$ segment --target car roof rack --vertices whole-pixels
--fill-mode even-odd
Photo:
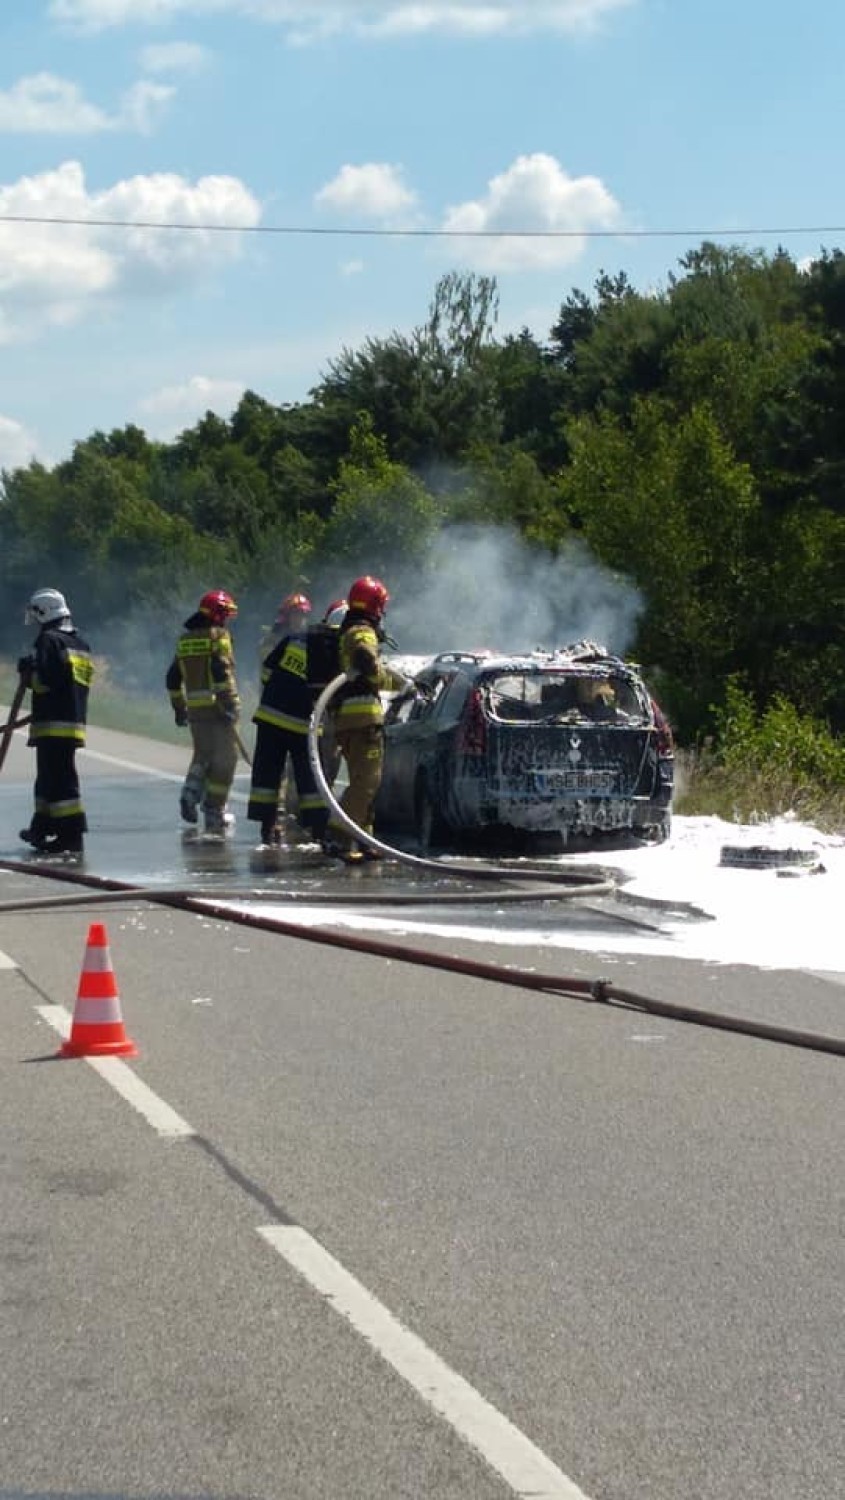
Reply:
[[[489,653],[481,650],[476,652],[462,652],[458,651],[438,653],[429,665],[440,663],[456,663],[464,661],[475,663],[486,659]]]

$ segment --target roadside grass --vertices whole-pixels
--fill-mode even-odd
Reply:
[[[678,816],[717,816],[731,823],[750,825],[788,816],[828,834],[845,834],[845,785],[839,788],[813,784],[785,770],[762,769],[753,763],[744,768],[728,767],[718,762],[710,751],[681,751],[678,755],[678,776],[674,810]]]
[[[749,692],[735,677],[726,681],[724,703],[714,707],[715,737],[683,757],[676,810],[680,815],[715,814],[731,821],[753,824],[788,814],[827,833],[845,833],[845,740],[835,735],[828,723],[800,710],[782,695],[777,695],[760,711]]]

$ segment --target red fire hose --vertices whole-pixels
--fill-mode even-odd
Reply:
[[[135,898],[158,905],[209,916],[246,927],[378,957],[464,974],[470,977],[656,1015],[675,1020],[831,1054],[845,1055],[845,1038],[769,1024],[755,1020],[657,1000],[624,989],[603,978],[587,980],[492,964],[454,955],[436,954],[408,945],[352,934],[317,930],[288,921],[241,910],[219,900],[180,891],[149,890],[105,877],[95,877],[68,870],[47,869],[35,862],[0,860],[0,869],[41,876],[109,893],[108,900]],[[19,902],[0,910],[19,908]]]

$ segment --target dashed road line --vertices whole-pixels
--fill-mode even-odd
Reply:
[[[305,1229],[292,1222],[258,1226],[257,1232],[402,1378],[499,1476],[520,1500],[589,1500],[583,1491],[517,1427],[388,1310]],[[87,1056],[83,1059],[166,1140],[198,1138],[196,1131],[142,1081],[121,1058]],[[60,1005],[38,1005],[35,1011],[65,1039],[70,1035],[72,1016]]]
[[[503,1478],[517,1496],[532,1500],[588,1500],[584,1493],[523,1433],[387,1309],[306,1231],[299,1226],[274,1224],[261,1227],[257,1232],[318,1291],[331,1305],[422,1398]]]
[[[157,1134],[166,1139],[186,1139],[195,1136],[193,1128],[143,1082],[119,1057],[97,1056],[84,1056],[84,1060],[153,1127]],[[70,1035],[72,1017],[64,1007],[57,1005],[35,1006],[36,1012],[65,1039]]]

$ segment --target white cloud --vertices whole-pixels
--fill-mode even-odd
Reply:
[[[9,90],[0,91],[0,131],[23,133],[30,132],[91,133],[108,129],[108,117],[100,108],[87,102],[76,85],[47,72],[43,72],[19,79]]]
[[[368,163],[360,166],[344,165],[333,179],[317,192],[314,201],[317,206],[330,208],[339,212],[387,222],[399,219],[414,207],[417,201],[416,194],[407,188],[402,180],[402,168],[384,163]]]
[[[233,7],[225,0],[174,0],[52,0],[47,13],[54,19],[96,30],[132,22],[139,24],[165,22],[187,11],[203,12],[222,11]],[[241,9],[240,0],[235,0],[235,9]]]
[[[155,127],[164,108],[175,93],[174,88],[146,80],[138,80],[123,97],[120,110],[114,121],[114,128],[123,128],[143,134],[150,134]]]
[[[571,264],[583,254],[586,241],[580,230],[612,230],[621,227],[621,208],[599,179],[591,176],[571,178],[554,157],[541,152],[517,158],[507,170],[489,181],[485,197],[448,208],[441,227],[453,233],[500,234],[509,230],[536,233],[540,238],[468,238],[460,242],[462,258],[477,269],[493,272],[528,270],[552,270]],[[544,237],[559,234],[562,238]]]
[[[10,418],[0,415],[0,468],[9,470],[26,466],[36,454],[38,445],[34,436],[20,423]]]
[[[144,72],[153,74],[166,73],[194,74],[203,70],[208,63],[211,55],[207,49],[199,44],[179,41],[169,43],[151,44],[143,48],[140,55],[141,66]]]
[[[141,79],[122,98],[117,112],[111,115],[86,100],[76,84],[47,72],[20,78],[9,90],[0,91],[0,133],[39,133],[88,134],[123,129],[148,133],[174,92],[172,88]]]
[[[164,387],[140,401],[138,408],[145,430],[150,437],[160,441],[169,441],[202,418],[208,410],[228,419],[240,400],[246,388],[243,382],[196,375],[181,384]]]
[[[52,0],[49,11],[52,18],[93,30],[127,24],[156,24],[174,20],[180,16],[225,13],[280,25],[286,28],[292,40],[305,42],[345,32],[376,38],[446,34],[461,36],[509,36],[547,32],[562,34],[593,30],[608,16],[638,0]]]
[[[509,36],[546,32],[569,33],[594,29],[605,16],[630,4],[636,0],[546,0],[531,4],[529,0],[501,0],[497,3],[487,3],[483,0],[429,0],[425,3],[394,3],[384,0],[381,4],[366,6],[362,4],[352,7],[358,14],[353,23],[356,30],[377,37],[417,36],[432,33],[472,37]]]
[[[341,275],[345,277],[349,277],[363,273],[365,266],[364,260],[358,259],[353,259],[341,263],[340,268]]]
[[[46,328],[77,322],[106,296],[167,295],[223,268],[242,254],[243,238],[234,227],[259,223],[261,206],[237,178],[208,176],[192,183],[176,174],[153,174],[124,180],[101,192],[88,193],[81,164],[69,160],[57,168],[0,188],[0,343],[36,336]],[[107,228],[93,223],[55,224],[2,222],[8,218],[172,222],[205,226],[192,231]]]

